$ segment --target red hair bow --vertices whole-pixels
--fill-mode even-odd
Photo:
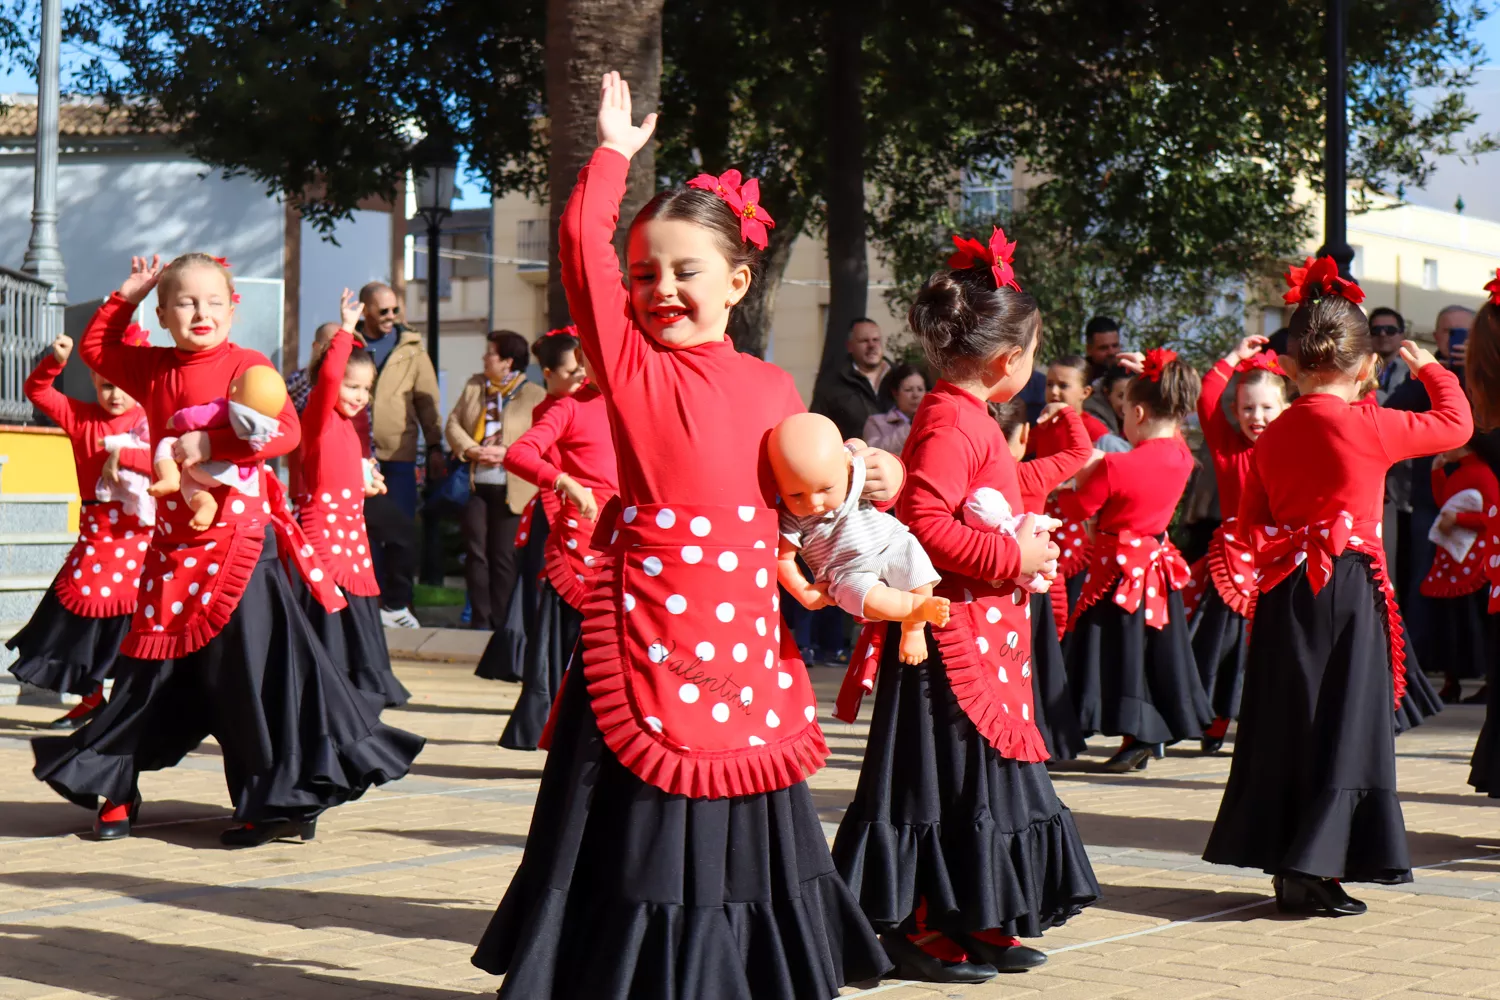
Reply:
[[[1274,350],[1266,350],[1243,360],[1234,368],[1237,373],[1245,373],[1263,369],[1278,375],[1286,375],[1279,362],[1278,356]]]
[[[127,327],[122,336],[122,343],[129,347],[140,347],[149,346],[149,332],[139,324],[131,323]]]
[[[1500,268],[1496,269],[1496,277],[1484,285],[1484,289],[1489,293],[1489,303],[1493,305],[1500,306]]]
[[[763,251],[768,247],[769,229],[776,225],[759,201],[760,195],[758,179],[754,178],[742,181],[742,174],[736,169],[730,169],[718,177],[708,174],[701,174],[689,181],[687,187],[708,191],[716,195],[729,206],[740,219],[740,239],[751,243]]]
[[[1286,276],[1288,290],[1284,295],[1284,301],[1289,304],[1312,302],[1326,295],[1336,295],[1356,304],[1361,303],[1365,297],[1363,290],[1358,284],[1339,275],[1336,261],[1330,256],[1316,258],[1308,257],[1302,267],[1292,266]]]
[[[571,336],[578,340],[578,329],[576,324],[571,324],[558,328],[549,330],[542,336],[547,337],[561,335]]]
[[[1178,359],[1178,354],[1173,350],[1166,348],[1155,348],[1145,352],[1142,368],[1142,376],[1153,382],[1159,381],[1162,376],[1167,365]]]
[[[229,269],[231,265],[228,259],[222,256],[211,256],[211,259],[225,269]]]
[[[987,247],[975,239],[953,235],[952,241],[957,250],[947,259],[948,267],[955,269],[969,269],[982,263],[990,266],[997,288],[1008,287],[1020,292],[1012,265],[1017,243],[1007,240],[1002,228],[995,226]]]

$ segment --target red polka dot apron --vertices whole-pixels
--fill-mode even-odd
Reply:
[[[219,501],[219,520],[207,529],[195,532],[188,524],[192,512],[180,497],[167,497],[158,504],[156,528],[148,551],[131,631],[120,647],[122,654],[140,659],[158,660],[180,657],[196,651],[215,637],[232,616],[256,567],[268,525],[276,532],[280,558],[299,572],[318,601],[333,612],[346,606],[331,577],[318,562],[314,550],[287,511],[284,492],[278,479],[261,465],[261,498],[246,497],[227,487],[213,490]]]
[[[1191,617],[1209,586],[1213,586],[1229,610],[1248,619],[1252,617],[1256,593],[1254,556],[1250,538],[1241,530],[1236,518],[1230,517],[1221,523],[1212,536],[1208,551],[1191,569],[1192,582],[1183,595],[1185,612]]]
[[[1500,509],[1492,505],[1486,512],[1486,525],[1483,535],[1486,541],[1486,555],[1481,564],[1489,587],[1489,600],[1487,609],[1489,614],[1500,614]]]
[[[1126,529],[1117,535],[1101,533],[1096,537],[1092,562],[1078,602],[1069,624],[1072,629],[1082,614],[1113,590],[1112,602],[1128,615],[1143,609],[1147,626],[1160,630],[1170,623],[1169,598],[1170,591],[1183,590],[1192,580],[1190,568],[1170,539],[1137,534]]]
[[[1399,709],[1406,688],[1404,664],[1405,646],[1402,635],[1402,622],[1393,587],[1389,579],[1381,536],[1383,528],[1379,521],[1357,521],[1345,511],[1328,520],[1297,528],[1271,525],[1257,528],[1251,533],[1259,575],[1258,591],[1264,593],[1281,583],[1306,562],[1308,582],[1315,596],[1331,579],[1335,560],[1348,549],[1368,555],[1380,595],[1390,651],[1395,707]]]
[[[584,608],[582,667],[602,736],[621,762],[644,781],[667,792],[703,799],[770,792],[802,781],[821,767],[829,752],[817,723],[814,692],[789,630],[782,631],[776,575],[777,513],[757,506],[655,505],[622,508],[618,497],[603,511],[597,545],[602,549],[598,574]]]
[[[944,669],[959,706],[999,755],[1022,762],[1040,762],[1050,758],[1034,719],[1030,592],[1011,583],[997,589],[971,582],[965,586],[944,581],[934,592],[951,600],[951,617],[947,625],[930,630],[942,654]],[[887,622],[872,622],[862,630],[839,693],[834,715],[842,721],[853,722],[864,694],[872,691],[883,648],[891,632]]]
[[[363,515],[363,490],[344,489],[324,490],[302,497],[298,503],[297,520],[318,561],[331,575],[334,582],[347,593],[365,597],[376,597],[381,592],[372,567],[368,536]]]
[[[519,519],[515,542],[517,548],[524,547],[531,537],[534,517],[544,517],[550,526],[560,506],[560,501],[554,492],[547,490],[540,490],[524,506]]]
[[[1480,529],[1466,550],[1454,553],[1444,544],[1436,545],[1433,563],[1426,577],[1420,586],[1422,596],[1437,598],[1463,597],[1474,593],[1486,585],[1485,569],[1492,550],[1488,530]],[[1443,508],[1448,511],[1455,500],[1468,503],[1458,509],[1476,512],[1483,510],[1483,499],[1478,490],[1468,489],[1454,495]],[[1487,512],[1484,515],[1487,525],[1493,515]]]
[[[1046,514],[1062,522],[1062,526],[1052,534],[1052,539],[1059,547],[1058,572],[1060,577],[1069,578],[1085,571],[1088,566],[1092,544],[1083,521],[1072,520],[1065,516],[1055,494],[1047,500],[1045,510]]]
[[[153,529],[134,515],[125,513],[122,502],[85,503],[80,512],[79,535],[52,587],[62,605],[72,613],[89,618],[108,618],[131,613],[136,609],[137,597]]]
[[[571,500],[563,500],[552,521],[544,556],[544,574],[562,599],[574,608],[582,608],[587,598],[590,585],[602,554],[591,545],[597,526],[596,521],[585,518]],[[595,490],[595,498],[602,509],[614,495]]]

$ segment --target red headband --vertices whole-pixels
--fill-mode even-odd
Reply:
[[[1154,383],[1160,380],[1167,365],[1177,360],[1178,356],[1176,352],[1167,348],[1154,348],[1145,353],[1141,372],[1142,376]]]
[[[129,347],[140,347],[149,346],[149,332],[139,324],[131,323],[127,327],[122,336],[122,343]]]
[[[570,324],[562,327],[549,330],[542,336],[547,337],[562,335],[571,336],[578,340],[578,329],[576,324]]]
[[[987,247],[975,239],[953,235],[952,241],[957,250],[947,259],[948,267],[956,269],[968,269],[982,264],[990,266],[997,288],[1009,287],[1020,293],[1012,265],[1017,244],[1007,240],[1002,228],[995,226]]]
[[[1235,371],[1242,374],[1257,370],[1265,370],[1278,375],[1286,375],[1279,362],[1278,356],[1274,350],[1266,350],[1243,360],[1235,367]]]
[[[1496,269],[1496,277],[1484,285],[1484,290],[1489,293],[1489,303],[1492,305],[1500,306],[1500,268]]]
[[[1286,276],[1288,290],[1284,295],[1284,301],[1289,304],[1310,303],[1328,295],[1335,295],[1355,304],[1361,303],[1366,296],[1357,282],[1343,278],[1339,275],[1336,261],[1330,256],[1316,258],[1308,257],[1302,267],[1292,266]]]
[[[716,195],[729,206],[740,219],[740,239],[751,243],[763,251],[768,247],[769,229],[776,224],[759,202],[759,181],[755,177],[742,182],[740,171],[731,168],[718,177],[708,174],[701,174],[689,181],[687,187],[708,191]]]

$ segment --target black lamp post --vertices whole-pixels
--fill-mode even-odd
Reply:
[[[1341,275],[1350,279],[1354,252],[1347,240],[1347,173],[1346,48],[1347,0],[1327,0],[1327,15],[1325,27],[1326,92],[1325,185],[1325,241],[1318,256],[1330,256],[1337,262]]]
[[[427,328],[428,350],[434,369],[439,368],[439,248],[442,222],[452,215],[451,205],[455,192],[457,156],[449,149],[429,142],[414,176],[416,193],[417,212],[427,224]]]

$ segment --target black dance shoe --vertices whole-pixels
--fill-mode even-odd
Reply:
[[[136,821],[142,802],[141,797],[137,791],[128,812],[127,818],[110,822],[102,821],[102,814],[113,805],[105,799],[96,813],[93,829],[97,840],[104,841],[126,838],[130,836],[132,824]]]
[[[896,969],[889,975],[902,979],[938,983],[982,983],[994,978],[999,973],[995,967],[970,960],[958,962],[945,961],[928,954],[898,930],[880,935],[880,940]]]
[[[1366,904],[1349,896],[1337,880],[1299,875],[1276,875],[1273,880],[1278,910],[1282,913],[1330,916],[1360,915],[1367,911]]]
[[[1448,680],[1441,688],[1438,693],[1439,699],[1445,704],[1454,704],[1459,703],[1462,697],[1462,688],[1461,683],[1455,680]]]
[[[958,935],[956,939],[970,955],[982,960],[1000,973],[1022,973],[1045,964],[1049,958],[1044,952],[1019,943],[1007,946],[994,945],[968,935]]]
[[[317,820],[315,816],[304,820],[270,820],[256,824],[246,824],[223,831],[220,838],[222,844],[227,847],[252,847],[261,846],[272,841],[300,836],[302,841],[315,840]]]
[[[1136,769],[1144,770],[1153,756],[1157,756],[1161,745],[1136,742],[1123,748],[1101,766],[1101,770],[1107,773],[1124,774]]]
[[[83,726],[102,710],[105,703],[102,701],[83,712],[75,715],[70,713],[48,723],[45,728],[52,730],[73,730]]]
[[[1224,744],[1224,738],[1204,736],[1200,741],[1201,753],[1204,755],[1218,755]]]

